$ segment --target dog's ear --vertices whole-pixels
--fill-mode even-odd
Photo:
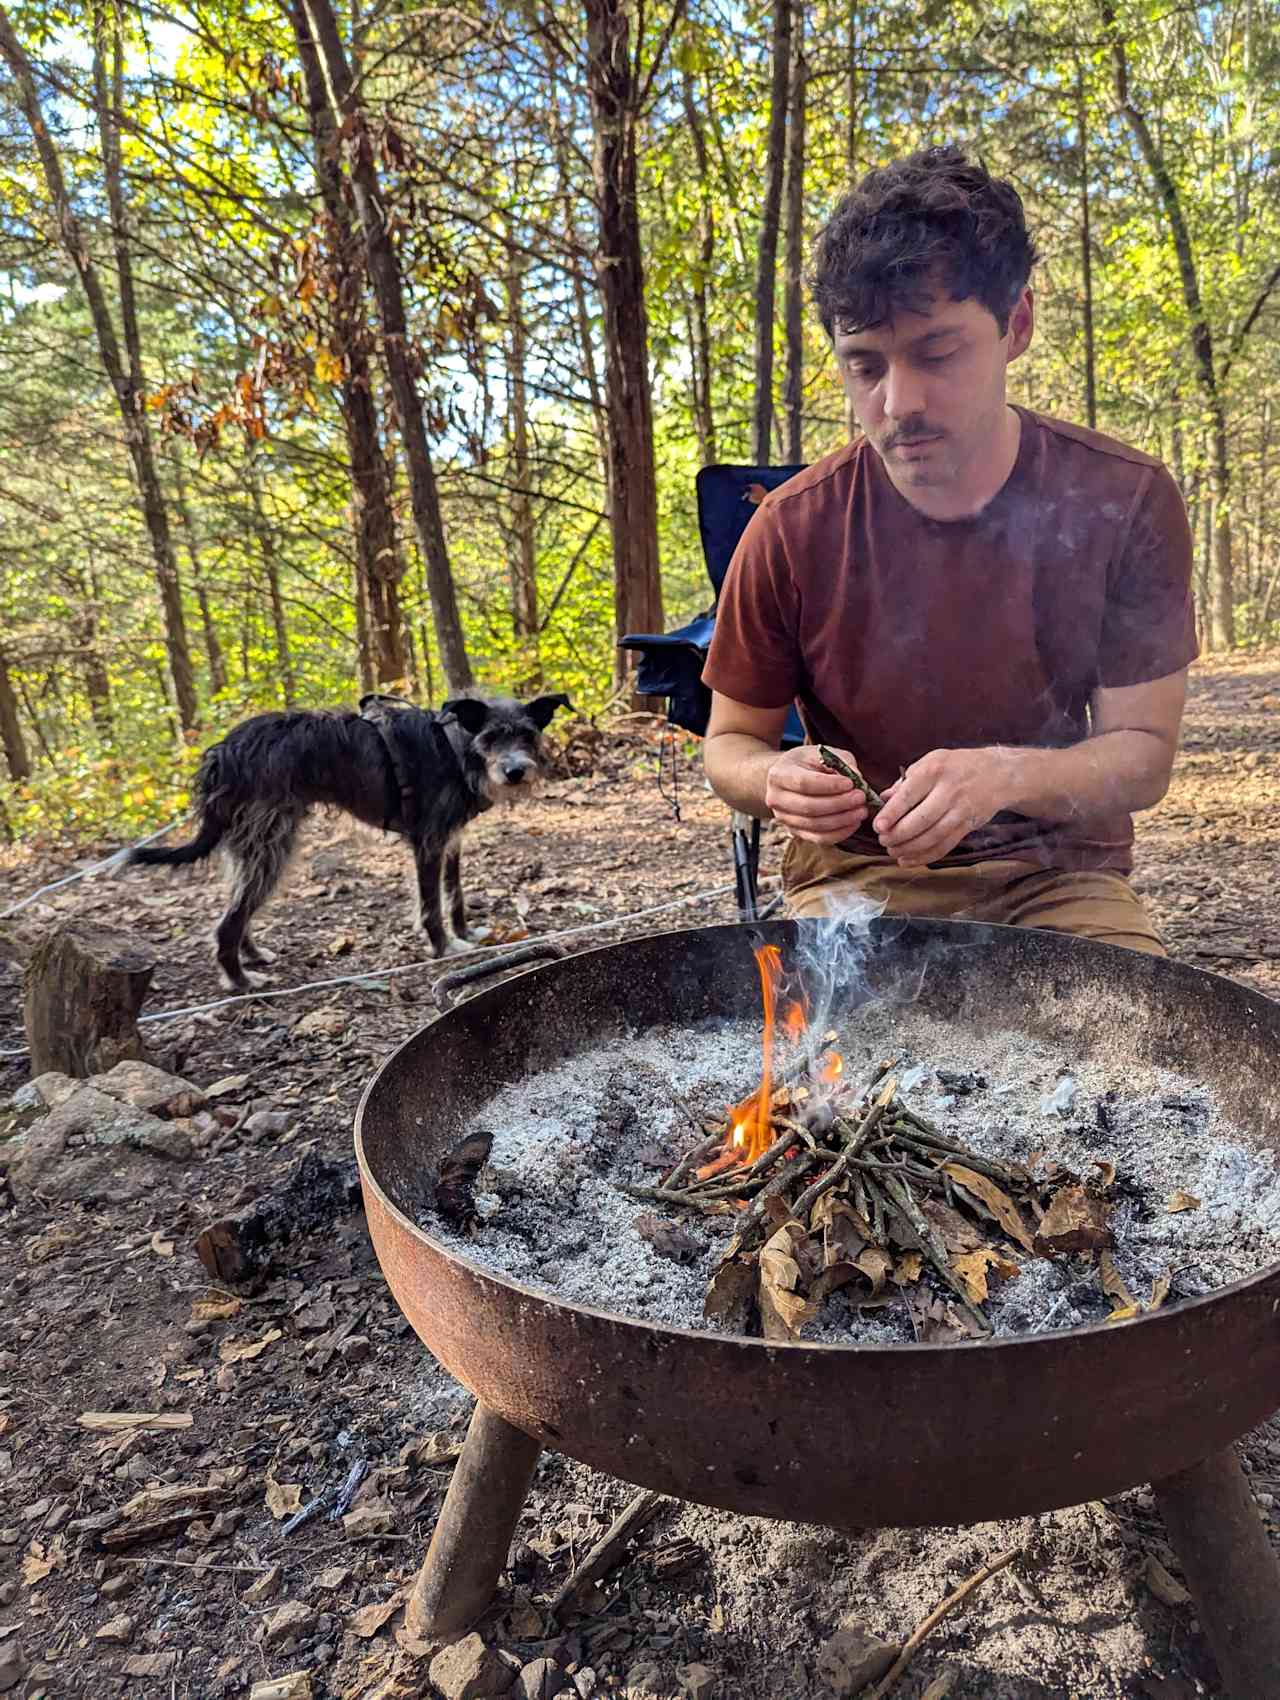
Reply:
[[[541,696],[524,705],[524,711],[534,722],[540,730],[545,730],[558,708],[572,709],[572,705],[568,696],[562,693]]]
[[[473,737],[481,731],[489,717],[490,709],[488,704],[480,700],[472,698],[453,698],[445,701],[442,705],[441,713],[451,714],[463,728],[468,735]]]

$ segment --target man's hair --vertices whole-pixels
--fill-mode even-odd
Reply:
[[[939,287],[955,301],[974,297],[996,317],[1001,336],[1038,255],[1027,230],[1022,200],[1010,182],[992,177],[980,164],[971,163],[959,147],[950,145],[925,149],[870,172],[838,205],[817,240],[811,286],[823,325],[829,336],[837,322],[846,330],[861,330],[884,323],[902,311],[922,310]]]

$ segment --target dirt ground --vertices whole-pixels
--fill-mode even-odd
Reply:
[[[240,1697],[269,1678],[306,1670],[316,1700],[387,1700],[430,1692],[430,1652],[404,1635],[400,1605],[433,1526],[470,1401],[419,1345],[387,1292],[358,1211],[281,1249],[273,1277],[252,1294],[213,1293],[191,1245],[203,1224],[278,1184],[305,1152],[346,1159],[355,1101],[378,1061],[435,1013],[436,967],[379,978],[425,954],[407,925],[402,851],[334,821],[317,825],[259,938],[279,953],[273,987],[359,974],[361,983],[233,1004],[148,1026],[153,1060],[203,1087],[232,1080],[217,1100],[219,1129],[159,1187],[134,1202],[16,1206],[6,1187],[6,1102],[29,1077],[23,1056],[0,1056],[0,1260],[9,1277],[0,1325],[0,1694]],[[550,1596],[633,1490],[557,1457],[544,1454],[485,1638],[523,1663],[549,1656],[560,1673],[544,1693],[795,1700],[832,1694],[819,1667],[831,1635],[854,1622],[899,1641],[966,1576],[1007,1546],[1020,1556],[936,1629],[894,1691],[895,1700],[1180,1700],[1221,1693],[1150,1495],[1140,1492],[1013,1524],[844,1536],[672,1504],[563,1627],[546,1615]],[[574,947],[658,928],[734,918],[726,814],[684,766],[677,825],[654,784],[655,730],[643,722],[574,742],[563,773],[536,803],[483,818],[466,854],[470,898],[498,939],[538,936],[693,897],[688,906],[580,936]],[[1280,824],[1280,653],[1197,668],[1179,766],[1168,798],[1140,822],[1138,883],[1176,956],[1280,996],[1280,901],[1273,869]],[[208,943],[221,892],[215,876],[138,873],[66,886],[23,913],[35,930],[74,913],[132,930],[160,959],[146,1010],[181,1010],[220,998]],[[11,854],[0,858],[0,908],[112,847]],[[323,1514],[286,1536],[287,1510],[338,1488],[357,1459],[368,1466],[352,1528]],[[1268,1425],[1245,1444],[1253,1484],[1279,1541],[1280,1425]],[[0,1054],[22,1047],[19,968],[0,961]],[[86,1411],[156,1412],[190,1426],[105,1434],[80,1425]],[[125,1502],[154,1488],[151,1538],[119,1545]]]

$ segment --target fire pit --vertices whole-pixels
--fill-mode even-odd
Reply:
[[[968,1522],[1032,1514],[1153,1483],[1230,1692],[1242,1700],[1275,1700],[1280,1662],[1280,1576],[1230,1443],[1280,1406],[1280,1265],[1198,1299],[1108,1327],[944,1346],[859,1347],[785,1344],[655,1325],[568,1303],[480,1268],[415,1225],[445,1155],[492,1093],[589,1045],[661,1022],[750,1017],[760,996],[744,929],[718,926],[588,952],[481,994],[407,1041],[367,1088],[357,1119],[357,1144],[370,1231],[393,1293],[423,1342],[481,1401],[412,1603],[411,1624],[420,1635],[460,1629],[486,1605],[497,1579],[538,1451],[544,1444],[641,1486],[729,1510],[849,1529]],[[1280,1006],[1216,977],[1157,959],[1047,933],[962,923],[877,923],[868,972],[873,991],[911,979],[930,1014],[975,1030],[1015,1026],[1064,1040],[1086,1057],[1104,1034],[1111,1054],[1195,1073],[1260,1144],[1280,1150]],[[785,951],[795,942],[795,923],[763,929]]]

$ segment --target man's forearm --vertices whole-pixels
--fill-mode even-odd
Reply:
[[[733,809],[764,819],[770,818],[771,812],[765,801],[769,770],[779,754],[777,750],[761,740],[746,734],[726,732],[707,738],[704,748],[704,770],[715,793]]]
[[[1155,805],[1167,791],[1173,756],[1168,742],[1157,734],[1139,730],[1115,730],[1061,749],[1000,747],[1006,766],[1003,808],[1050,822],[1112,811],[1137,812]]]

